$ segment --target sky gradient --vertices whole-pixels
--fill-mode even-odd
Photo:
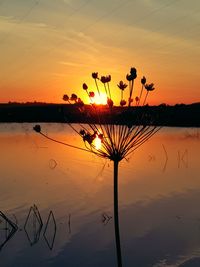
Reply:
[[[156,90],[152,94],[148,100],[149,104],[156,104],[165,103],[170,104],[200,102],[200,1],[196,0],[100,0],[0,0],[0,60],[1,64],[0,79],[0,102],[16,101],[21,102],[33,101],[52,102],[56,103],[61,102],[63,94],[76,93],[85,100],[83,96],[82,83],[86,82],[92,90],[94,82],[91,78],[91,73],[97,71],[102,75],[112,74],[111,86],[114,97],[120,99],[120,91],[116,85],[120,80],[126,81],[125,77],[131,67],[136,67],[138,71],[138,78],[136,84],[136,91],[140,89],[140,79],[144,74],[149,82],[154,82]]]

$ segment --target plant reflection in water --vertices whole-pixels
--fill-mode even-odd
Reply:
[[[30,207],[29,212],[26,219],[24,227],[25,232],[27,236],[27,238],[31,246],[32,246],[38,242],[40,238],[41,231],[43,227],[43,223],[39,210],[35,204],[34,205]],[[56,222],[54,215],[52,211],[50,211],[44,229],[43,235],[44,239],[48,246],[51,251],[53,248],[54,243],[57,229]]]
[[[16,224],[9,219],[4,213],[0,211],[0,251],[4,246],[14,235],[17,232],[18,228],[17,224]]]
[[[102,212],[102,217],[101,217],[103,225],[107,225],[112,218],[112,216],[108,215],[105,211],[103,214]]]
[[[24,227],[24,231],[26,234],[27,239],[31,247],[39,242],[43,226],[44,226],[43,232],[43,236],[46,243],[49,249],[51,250],[53,249],[57,231],[57,225],[55,217],[53,211],[51,210],[48,215],[45,225],[43,224],[42,217],[38,208],[35,204],[30,207],[28,214],[25,221]],[[14,235],[18,230],[18,226],[7,217],[4,213],[0,211],[0,252],[3,247]],[[101,221],[103,225],[107,225],[112,218],[113,217],[105,212],[101,213]],[[69,213],[67,220],[66,225],[68,229],[68,234],[71,234],[71,214]],[[17,219],[15,215],[13,215],[16,221],[17,223]]]
[[[24,226],[24,230],[26,234],[26,236],[29,242],[30,246],[32,246],[38,243],[40,239],[41,233],[43,227],[43,223],[41,215],[37,206],[34,203],[34,205],[30,207]],[[0,252],[3,247],[14,235],[17,232],[18,228],[17,224],[16,224],[9,219],[4,213],[0,211]],[[51,251],[53,248],[57,230],[56,221],[54,215],[52,211],[50,211],[48,216],[47,221],[44,227],[43,237],[49,248]],[[70,233],[71,231],[71,227],[70,216],[69,218],[69,222],[68,223]],[[18,219],[15,216],[16,220]]]
[[[69,214],[68,219],[68,233],[71,234],[71,214]]]
[[[43,225],[42,219],[39,211],[36,205],[34,203],[34,205],[30,207],[28,215],[25,222],[24,229],[27,236],[29,242],[31,246],[35,244],[39,241],[41,232]]]
[[[50,250],[54,249],[53,248],[54,243],[57,229],[56,222],[54,215],[52,211],[51,210],[48,216],[44,231],[43,235],[46,242]]]

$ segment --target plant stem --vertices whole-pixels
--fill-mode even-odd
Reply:
[[[145,97],[143,104],[144,107],[146,100],[149,93],[149,91],[147,91]]]
[[[142,86],[139,98],[138,105],[139,106],[142,96],[144,85],[142,83]]]
[[[109,86],[109,82],[107,82],[107,86],[110,99],[112,99],[111,96],[110,87]]]
[[[95,79],[95,81],[96,87],[99,95],[100,97],[100,93],[99,88],[97,83],[97,79]]]
[[[134,84],[134,80],[133,80],[129,82],[130,89],[130,93],[129,100],[130,100],[129,103],[129,108],[131,105],[131,101],[133,92]]]
[[[119,222],[118,211],[118,168],[119,162],[118,160],[114,160],[114,217],[115,233],[116,247],[118,267],[122,267],[121,247],[120,242]]]

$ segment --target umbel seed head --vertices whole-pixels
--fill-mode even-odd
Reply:
[[[141,78],[141,82],[144,86],[146,83],[146,78],[143,76],[142,80]]]
[[[92,91],[93,92],[89,92],[89,97],[91,98],[95,97],[95,93]]]
[[[97,79],[98,79],[98,72],[93,72],[92,74],[92,78]]]
[[[137,77],[137,72],[136,68],[134,68],[132,67],[130,71],[130,73],[133,79],[136,79]]]
[[[155,88],[153,83],[149,84],[147,84],[145,85],[145,89],[148,91],[153,91]]]
[[[69,101],[69,96],[66,94],[63,95],[63,100],[65,101]]]
[[[106,83],[107,81],[107,80],[106,76],[101,76],[101,79],[100,79],[102,83]]]
[[[127,73],[126,78],[128,81],[132,81],[137,78],[137,72],[136,68],[132,67],[130,70],[130,74],[128,74]]]
[[[121,80],[117,86],[120,88],[118,89],[124,90],[127,86],[127,84],[126,84],[122,81]]]
[[[82,86],[84,90],[87,90],[88,88],[87,84],[85,83],[84,82]]]
[[[78,98],[76,94],[72,93],[71,96],[70,100],[72,101],[76,101],[77,99]]]
[[[80,121],[82,121],[83,117],[82,115],[86,115],[86,123],[77,123],[76,125],[72,125],[69,118],[68,124],[83,140],[85,148],[76,146],[53,139],[42,132],[40,125],[35,125],[33,128],[35,131],[48,139],[67,146],[93,153],[102,158],[106,158],[116,162],[118,162],[127,157],[159,130],[154,124],[154,114],[151,114],[150,110],[142,107],[144,107],[149,93],[155,89],[153,83],[146,83],[146,78],[143,76],[141,80],[142,85],[139,97],[135,95],[134,80],[137,76],[137,71],[135,68],[131,68],[129,74],[127,74],[128,85],[121,80],[116,86],[121,90],[120,109],[115,109],[112,97],[111,88],[109,84],[111,77],[110,75],[102,76],[99,80],[97,71],[92,73],[92,78],[94,79],[97,92],[100,96],[101,88],[106,91],[107,101],[107,107],[103,108],[102,106],[95,105],[95,100],[91,98],[96,97],[96,92],[92,91],[88,91],[88,86],[84,82],[82,86],[91,102],[91,108],[88,108],[76,94],[72,94],[70,98],[65,94],[62,99],[69,102],[73,101],[75,106],[80,112]],[[124,91],[127,86],[129,87],[128,98],[124,100]],[[131,105],[135,101],[135,108],[131,109]],[[142,94],[144,89],[146,90],[146,95]],[[68,115],[66,111],[66,119]],[[141,102],[143,104],[139,106]]]

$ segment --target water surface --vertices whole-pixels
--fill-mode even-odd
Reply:
[[[101,159],[89,153],[72,149],[49,141],[32,131],[33,124],[0,124],[0,211],[19,228],[4,244],[11,231],[0,216],[0,262],[3,267],[27,267],[68,266],[73,267],[86,266],[90,267],[116,266],[116,258],[113,219],[113,169],[112,162]],[[199,155],[200,147],[200,139],[198,129],[188,128],[163,128],[150,140],[142,146],[129,158],[120,164],[119,177],[119,208],[121,241],[123,262],[125,267],[170,266],[200,266],[200,159]],[[84,147],[80,139],[66,124],[42,124],[43,129],[48,135],[65,142]],[[43,223],[41,229],[33,207],[27,221],[29,211],[35,204],[38,209]]]

